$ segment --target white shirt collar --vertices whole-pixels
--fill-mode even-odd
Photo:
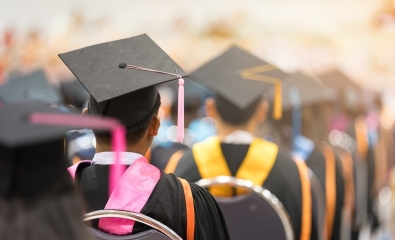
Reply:
[[[254,139],[254,136],[250,133],[246,131],[240,130],[238,130],[233,132],[227,136],[222,140],[223,143],[238,144],[251,144]]]
[[[115,152],[101,152],[95,154],[93,159],[92,162],[94,164],[105,165],[109,165],[114,163],[114,158]],[[126,165],[130,165],[136,160],[143,157],[143,155],[137,153],[131,152],[122,152],[121,155],[121,164]]]

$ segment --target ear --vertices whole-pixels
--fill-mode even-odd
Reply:
[[[269,109],[269,104],[267,100],[263,100],[258,106],[258,107],[255,114],[256,116],[256,118],[259,123],[263,123],[266,120]]]
[[[214,99],[210,97],[206,99],[205,104],[205,108],[206,114],[207,116],[212,118],[217,119],[218,115],[218,113],[216,107],[216,103]]]
[[[148,135],[153,137],[158,135],[158,130],[160,126],[160,120],[158,116],[159,115],[155,115],[151,121],[150,125],[148,129]]]
[[[82,116],[86,115],[90,115],[89,114],[88,108],[84,108],[81,114]]]

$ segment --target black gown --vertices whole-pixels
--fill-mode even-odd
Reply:
[[[301,228],[302,200],[301,186],[299,172],[296,164],[287,153],[283,152],[279,151],[272,169],[263,185],[263,187],[267,189],[279,199],[285,208],[289,215],[294,229],[295,239],[300,239]],[[241,165],[246,155],[250,145],[229,144],[221,143],[221,148],[225,159],[233,176],[235,176],[237,171]],[[180,160],[175,171],[175,175],[191,182],[195,182],[201,179],[200,173],[196,164],[191,150],[188,150]],[[312,239],[314,239],[314,231],[312,227]]]
[[[146,205],[142,208],[141,213],[159,221],[167,226],[177,233],[181,238],[186,239],[186,212],[184,192],[181,182],[172,174],[167,174],[161,171],[161,176],[150,197]],[[223,216],[215,200],[208,191],[190,182],[190,185],[194,201],[195,211],[195,240],[214,239],[212,240],[230,239]],[[103,209],[108,201],[108,175],[109,165],[93,165],[83,169],[78,169],[76,177],[80,179],[79,184],[79,189],[86,202],[86,208],[87,212]],[[151,228],[144,224],[136,222],[133,229],[133,233],[140,232]],[[97,228],[98,222],[92,222],[92,225]]]
[[[335,240],[340,239],[341,229],[341,223],[342,211],[344,203],[344,193],[345,189],[344,186],[345,184],[342,171],[340,158],[336,157],[336,204],[334,220],[333,226],[332,235],[331,239]],[[321,151],[315,148],[306,161],[307,166],[312,170],[319,180],[322,186],[324,193],[326,193],[326,186],[325,182],[326,176],[326,171],[325,158]]]
[[[189,147],[183,144],[178,143],[174,143],[169,147],[157,146],[152,149],[150,163],[155,166],[161,170],[164,170],[166,167],[168,162],[174,153],[180,150],[187,150],[190,148]]]

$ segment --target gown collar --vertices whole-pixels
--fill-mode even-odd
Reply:
[[[92,162],[93,164],[104,165],[108,165],[113,164],[115,152],[101,152],[95,154],[93,159]],[[126,165],[130,165],[136,160],[143,157],[141,154],[132,152],[122,152],[121,155],[121,164]]]
[[[254,139],[254,136],[250,133],[246,131],[240,130],[236,130],[227,136],[221,141],[222,143],[235,144],[251,144]]]

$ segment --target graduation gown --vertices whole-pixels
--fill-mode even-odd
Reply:
[[[184,144],[176,143],[174,144],[173,144],[169,147],[158,146],[154,147],[151,151],[150,163],[155,166],[161,170],[164,170],[166,167],[173,154],[180,150],[186,150],[190,148]]]
[[[335,171],[335,184],[336,188],[335,209],[335,213],[333,219],[332,232],[330,240],[340,239],[342,211],[344,203],[344,195],[345,191],[344,186],[345,185],[341,165],[340,159],[336,156],[335,161],[336,166]],[[321,150],[315,148],[306,160],[307,166],[312,170],[319,180],[322,186],[326,198],[327,189],[326,188],[326,165],[325,161],[326,161],[325,157]]]
[[[279,199],[285,208],[289,215],[294,229],[295,239],[299,239],[301,231],[302,200],[301,185],[299,173],[296,163],[291,158],[288,153],[278,151],[274,164],[263,185],[263,187],[267,189]],[[221,143],[221,149],[232,176],[235,176],[238,170],[246,156],[250,146],[249,144],[241,144]],[[195,160],[192,150],[189,150],[180,158],[174,174],[191,182],[196,182],[202,178]]]
[[[186,212],[184,192],[181,182],[172,174],[167,174],[161,171],[161,175],[159,180],[145,205],[140,212],[145,215],[157,220],[169,227],[185,240],[186,238]],[[210,195],[208,191],[190,182],[190,185],[194,201],[195,211],[195,240],[212,239],[229,239],[225,221],[219,208],[214,198]],[[86,212],[104,209],[108,199],[108,187],[109,165],[101,165],[95,164],[86,168],[78,169],[76,173],[76,178],[79,179],[79,192],[85,197],[86,203]],[[136,221],[133,228],[133,233],[144,231],[151,227]],[[97,228],[99,223],[93,220],[92,225]]]

